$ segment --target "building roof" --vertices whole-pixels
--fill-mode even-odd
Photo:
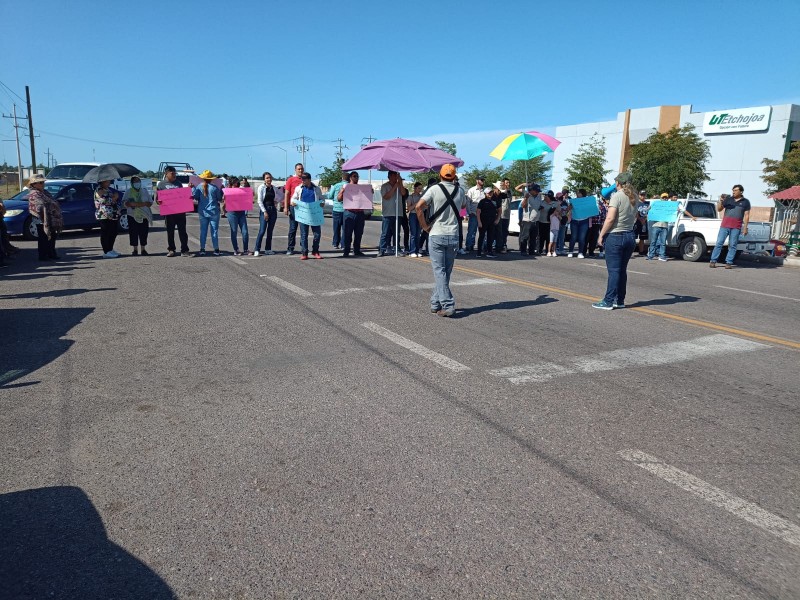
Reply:
[[[789,188],[775,193],[769,196],[771,199],[778,200],[800,200],[800,185]]]

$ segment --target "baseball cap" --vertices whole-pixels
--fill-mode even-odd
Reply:
[[[624,184],[628,183],[632,181],[632,176],[630,172],[621,172],[615,177],[615,181],[619,184]]]
[[[444,180],[449,181],[453,181],[456,177],[456,169],[454,165],[448,163],[442,166],[440,170],[440,177]]]

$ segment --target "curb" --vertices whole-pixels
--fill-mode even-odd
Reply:
[[[791,256],[786,256],[782,264],[785,266],[800,268],[800,256],[795,257]]]

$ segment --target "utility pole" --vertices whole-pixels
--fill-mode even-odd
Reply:
[[[375,138],[370,135],[370,136],[361,139],[361,147],[362,149],[367,145],[375,141]],[[371,172],[372,170],[370,168],[369,173],[369,182],[370,186],[372,184],[371,177]],[[365,141],[366,139],[366,143],[364,143]]]
[[[306,144],[306,136],[302,134],[301,138],[301,144],[297,147],[297,151],[301,153],[301,157],[302,157],[301,161],[305,169],[305,153],[310,149]]]
[[[46,151],[45,154],[47,157],[47,167],[48,171],[50,170],[51,166],[51,160],[52,154],[49,149],[49,146]]]
[[[19,140],[19,136],[16,111],[16,104],[13,105],[13,115],[7,115],[3,114],[3,118],[9,118],[13,119],[14,124],[17,155],[18,161],[18,183],[19,191],[22,191],[23,187],[22,178],[22,168],[20,151]]]
[[[340,165],[344,162],[343,157],[343,149],[348,149],[348,146],[344,145],[342,138],[337,138],[339,139],[333,140],[339,144],[337,144],[338,150],[336,154],[337,161]]]
[[[32,120],[31,104],[29,86],[26,86],[26,97],[28,121],[32,167],[32,174],[36,173],[37,167],[35,152],[34,132]]]

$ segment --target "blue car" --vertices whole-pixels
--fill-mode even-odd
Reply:
[[[59,203],[63,214],[64,230],[75,229],[81,229],[88,231],[100,225],[95,217],[94,196],[95,184],[72,180],[47,180],[44,187]],[[38,238],[37,226],[39,220],[31,216],[28,211],[28,203],[27,198],[30,190],[24,190],[5,202],[6,213],[4,218],[9,235],[22,235],[24,239],[34,240]],[[121,231],[127,231],[129,226],[124,209],[118,225]]]

